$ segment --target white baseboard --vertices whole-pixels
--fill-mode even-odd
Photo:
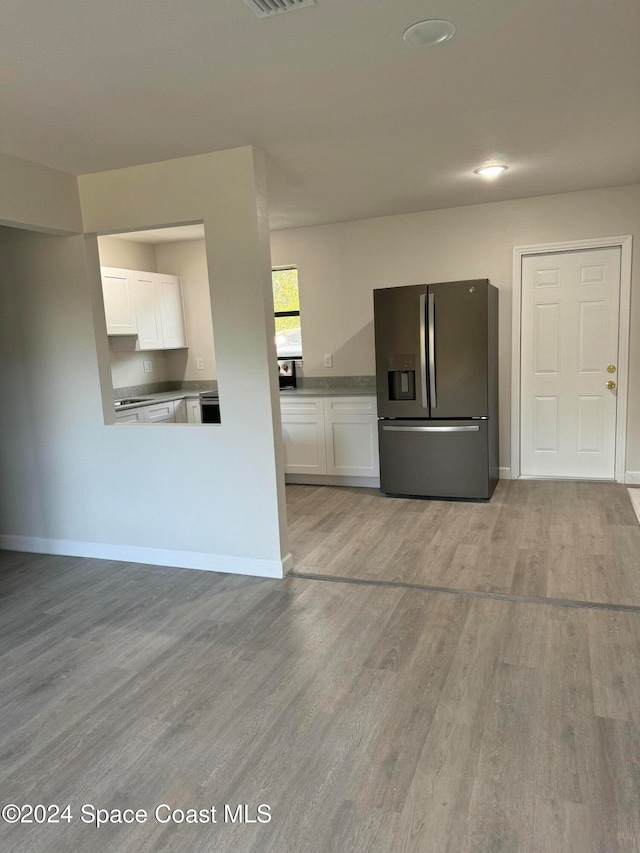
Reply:
[[[640,471],[626,471],[625,476],[624,483],[633,485],[635,484],[640,485]]]
[[[504,480],[508,480],[512,479],[511,472],[511,467],[499,467],[499,479]]]
[[[282,566],[284,574],[286,574],[291,571],[294,567],[292,554],[290,552],[285,555],[282,561]]]
[[[271,560],[205,553],[77,541],[8,535],[0,535],[0,549],[33,553],[94,558],[145,564],[273,578],[283,578],[286,572],[292,568],[292,558],[290,553],[280,560]]]

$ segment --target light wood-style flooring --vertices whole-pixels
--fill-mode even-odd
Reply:
[[[295,574],[311,574],[537,598],[640,606],[640,529],[626,486],[610,483],[517,480],[500,482],[490,503],[388,498],[376,490],[292,485],[287,487],[289,535]]]
[[[629,853],[640,849],[640,614],[491,600],[402,588],[291,578],[279,581],[102,561],[0,552],[0,787],[2,803],[72,804],[72,824],[0,826],[0,850],[10,853],[138,853],[156,851],[243,853]],[[241,803],[271,805],[271,824],[162,825],[151,817],[145,825],[92,827],[79,822],[80,807],[152,809],[161,802],[182,809]],[[517,512],[502,504],[503,536],[515,527]],[[482,530],[479,508],[470,507],[478,536]],[[563,518],[550,517],[569,535]]]

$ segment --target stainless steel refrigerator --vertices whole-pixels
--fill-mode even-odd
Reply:
[[[374,289],[375,338],[381,491],[391,495],[490,500],[498,479],[498,291],[485,279]]]

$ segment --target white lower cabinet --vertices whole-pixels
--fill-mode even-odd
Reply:
[[[121,411],[117,410],[115,415],[117,423],[159,423],[163,422],[174,423],[202,423],[200,403],[200,395],[174,400],[164,401],[142,405]]]
[[[285,473],[295,475],[329,475],[335,477],[379,478],[378,441],[376,403],[375,396],[339,397],[297,397],[281,398],[281,411],[285,458]]]
[[[178,423],[188,423],[187,410],[187,403],[185,399],[174,400],[175,422]]]
[[[199,395],[195,397],[187,397],[185,402],[187,414],[187,423],[202,423],[202,419],[200,401]]]
[[[299,474],[327,474],[323,400],[320,398],[301,397],[281,400],[282,427],[285,457],[285,472]]]
[[[376,401],[373,397],[337,397],[324,399],[325,437],[327,456],[327,473],[332,475],[370,477],[379,477],[378,436]]]
[[[135,408],[116,412],[116,423],[158,423],[163,422],[176,423],[176,404],[185,401],[177,401],[171,400],[169,401],[139,406]]]

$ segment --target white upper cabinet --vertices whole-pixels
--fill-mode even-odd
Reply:
[[[138,334],[138,350],[151,350],[187,348],[187,339],[183,304],[182,285],[180,277],[166,274],[133,271],[133,278]]]
[[[137,320],[138,348],[142,350],[158,350],[164,348],[161,309],[156,274],[133,271],[134,289]]]
[[[101,274],[106,323],[108,335],[137,335],[136,313],[133,289],[133,274],[130,270],[106,267],[101,267]]]
[[[182,284],[180,277],[171,275],[157,274],[164,345],[164,349],[187,348],[186,326],[184,312]]]
[[[108,335],[138,335],[138,350],[153,350],[185,348],[188,346],[181,277],[172,275],[107,267],[101,267],[102,286]]]

